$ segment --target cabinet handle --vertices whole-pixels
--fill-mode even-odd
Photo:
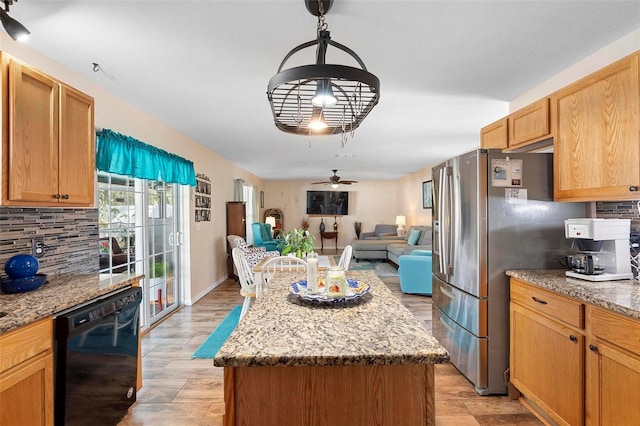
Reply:
[[[638,186],[630,186],[629,189],[632,192],[637,192],[638,190]]]
[[[68,194],[64,194],[63,196],[62,194],[62,198],[66,200],[67,199],[69,199],[69,195]]]
[[[578,340],[578,338],[574,335],[570,335],[569,338],[572,342],[577,342]]]
[[[539,299],[534,296],[532,296],[532,300],[536,302],[537,303],[544,305],[548,304],[547,303],[546,301]]]
[[[55,194],[54,197],[54,199],[60,199],[61,197],[61,195],[59,194]]]
[[[592,352],[597,352],[598,350],[598,349],[595,345],[591,344],[590,343],[589,348]]]

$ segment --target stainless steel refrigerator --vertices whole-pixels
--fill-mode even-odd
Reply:
[[[476,150],[447,161],[433,168],[432,174],[434,199],[433,222],[433,334],[450,353],[451,363],[475,385],[476,392],[482,395],[507,393],[505,375],[509,362],[509,281],[504,272],[508,269],[558,269],[560,260],[570,249],[570,241],[564,237],[564,218],[585,217],[587,212],[585,203],[567,203],[553,202],[553,173],[552,154],[504,154],[497,150]]]

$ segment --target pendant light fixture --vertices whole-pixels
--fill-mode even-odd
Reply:
[[[10,36],[13,40],[20,41],[26,41],[30,33],[30,31],[19,22],[8,15],[9,10],[9,6],[18,0],[1,0],[4,4],[4,9],[0,9],[0,20],[5,30]]]
[[[276,74],[269,80],[267,93],[276,127],[285,132],[302,135],[315,135],[342,134],[343,146],[347,135],[352,134],[378,102],[380,85],[379,79],[368,71],[359,56],[349,48],[332,40],[325,21],[325,14],[332,6],[334,0],[305,0],[306,9],[313,15],[318,17],[317,38],[299,45],[289,51],[281,63]],[[316,46],[316,64],[299,66],[283,69],[287,61],[294,55],[302,50]],[[329,45],[349,55],[359,64],[360,68],[343,65],[326,63],[327,50]]]

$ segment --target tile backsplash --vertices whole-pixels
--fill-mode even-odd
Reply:
[[[640,201],[622,201],[618,202],[596,202],[596,215],[600,218],[612,218],[631,219],[631,232],[640,233],[640,213],[638,204]]]
[[[98,273],[99,267],[98,244],[99,230],[97,209],[55,208],[28,208],[0,207],[0,275],[5,276],[4,269],[5,262],[15,254],[32,253],[32,237],[42,237],[47,248],[46,254],[38,259],[40,263],[39,273],[53,274],[74,273],[90,274]]]

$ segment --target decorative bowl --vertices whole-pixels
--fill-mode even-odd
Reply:
[[[47,280],[47,274],[36,274],[35,276],[22,278],[12,279],[2,279],[0,285],[0,289],[5,293],[21,293],[31,291],[36,289],[42,286]]]
[[[37,273],[39,266],[39,261],[34,256],[26,254],[20,254],[12,257],[5,263],[5,271],[9,278],[15,279],[33,277]]]

